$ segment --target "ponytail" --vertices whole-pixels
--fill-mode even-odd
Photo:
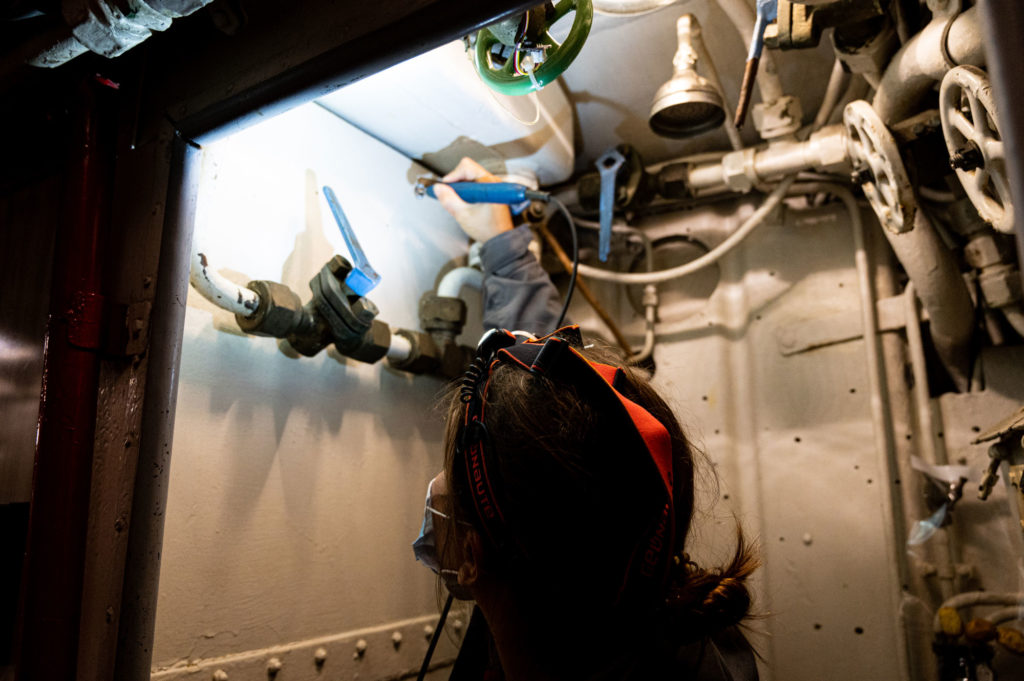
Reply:
[[[686,554],[677,555],[666,600],[666,614],[670,624],[691,638],[712,634],[738,624],[750,615],[751,595],[745,581],[760,565],[754,547],[745,542],[741,528],[737,528],[737,549],[730,563],[723,568],[708,570],[691,561]]]

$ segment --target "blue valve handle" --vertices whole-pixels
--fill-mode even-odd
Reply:
[[[599,170],[600,182],[599,212],[600,218],[599,245],[599,260],[606,263],[610,253],[612,230],[612,223],[615,204],[615,183],[618,171],[626,159],[618,149],[612,148],[596,160],[596,164]]]
[[[370,265],[348,220],[333,190],[328,186],[324,186],[323,191],[329,206],[352,258],[353,269],[347,274],[345,282],[351,290],[360,296],[365,296],[380,283],[381,277]]]
[[[544,199],[547,193],[534,191],[521,184],[505,182],[460,182],[446,183],[432,182],[428,184],[422,180],[417,189],[417,193],[435,198],[434,185],[439,184],[447,184],[464,201],[468,203],[487,203],[511,205],[518,205],[533,199]]]
[[[764,35],[765,30],[768,24],[777,19],[778,9],[778,0],[757,0],[756,7],[756,21],[748,55],[748,61],[754,59],[759,59],[763,51]]]

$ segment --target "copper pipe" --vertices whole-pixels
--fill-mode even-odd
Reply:
[[[757,57],[747,60],[741,85],[735,117],[735,127],[740,130],[744,123],[749,105],[753,89],[758,68],[759,59]]]
[[[633,354],[633,349],[609,314],[598,301],[581,276],[577,275],[576,289],[583,295],[612,333],[617,343],[626,353],[627,358]],[[545,225],[540,225],[540,232],[559,260],[567,273],[572,273],[572,261],[558,242]]]

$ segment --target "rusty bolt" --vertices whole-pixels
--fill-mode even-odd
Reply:
[[[984,158],[980,150],[974,142],[968,141],[967,145],[958,149],[950,154],[950,166],[954,169],[969,171],[982,167],[984,164]]]
[[[315,650],[314,655],[314,661],[317,667],[321,667],[325,664],[328,654],[326,648],[320,647]]]
[[[874,175],[871,169],[866,167],[855,170],[851,175],[851,179],[854,184],[861,185],[875,181]]]

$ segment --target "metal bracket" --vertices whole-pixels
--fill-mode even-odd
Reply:
[[[789,356],[815,349],[862,338],[863,334],[860,317],[847,311],[789,324],[778,329],[776,337],[780,353],[784,356]],[[906,326],[906,318],[904,312],[905,302],[901,295],[877,300],[876,307],[879,332],[898,331]],[[922,322],[928,316],[922,311]]]
[[[777,22],[766,27],[764,38],[764,44],[769,47],[784,50],[813,48],[818,45],[823,31],[828,28],[855,25],[885,14],[886,10],[884,4],[878,0],[840,0],[826,4],[809,5],[802,2],[790,0],[778,0],[778,11]]]

